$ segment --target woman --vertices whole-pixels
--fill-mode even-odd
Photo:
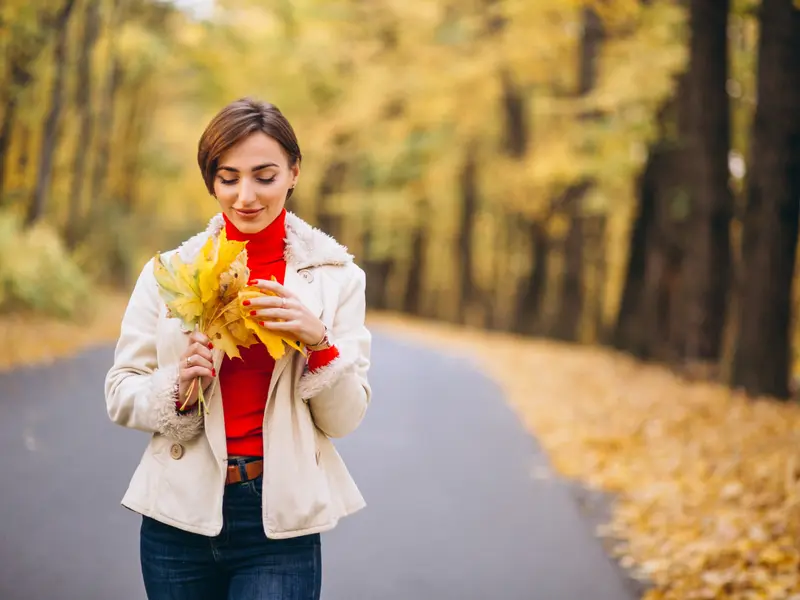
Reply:
[[[229,239],[246,240],[251,281],[270,294],[250,301],[251,314],[263,320],[265,326],[306,344],[307,356],[292,350],[275,362],[261,343],[241,350],[242,359],[228,359],[205,335],[183,331],[177,319],[168,318],[154,279],[152,261],[143,268],[123,319],[114,362],[104,385],[109,416],[115,423],[153,434],[121,504],[143,515],[140,535],[142,572],[148,600],[318,600],[321,586],[320,532],[333,528],[340,518],[364,507],[364,501],[329,438],[347,435],[359,425],[371,398],[367,378],[371,337],[365,326],[365,275],[344,247],[284,209],[300,174],[301,153],[292,127],[275,106],[243,98],[227,106],[212,120],[199,141],[198,162],[207,188],[222,209],[205,230],[174,250],[186,261],[192,260],[209,236],[218,236],[224,227]],[[200,376],[210,412],[198,411],[196,391],[183,403],[192,381]]]

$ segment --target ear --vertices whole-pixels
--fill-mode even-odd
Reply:
[[[300,170],[299,160],[290,169],[292,173],[292,188],[296,187],[299,176]]]

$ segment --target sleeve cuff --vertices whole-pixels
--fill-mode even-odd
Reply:
[[[324,390],[333,386],[346,373],[352,371],[355,365],[355,357],[351,357],[340,354],[337,349],[335,356],[332,356],[328,362],[314,370],[311,367],[311,358],[309,361],[309,369],[300,379],[298,390],[301,397],[305,400],[309,400]]]
[[[339,352],[335,345],[324,350],[311,352],[309,357],[308,364],[309,372],[313,373],[318,371],[322,368],[332,363],[335,359],[339,357]]]
[[[204,425],[203,414],[197,410],[193,411],[179,412],[176,407],[175,386],[178,375],[177,367],[169,367],[160,370],[153,374],[153,396],[154,408],[157,413],[157,429],[159,433],[178,442],[187,442],[198,436],[202,430]]]

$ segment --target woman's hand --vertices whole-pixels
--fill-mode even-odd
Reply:
[[[211,350],[213,346],[208,337],[199,332],[193,332],[189,338],[189,344],[186,350],[181,356],[179,370],[179,402],[187,408],[194,405],[198,401],[199,386],[195,383],[187,402],[186,394],[195,379],[201,377],[201,385],[205,389],[216,375],[213,365],[213,358]]]
[[[295,294],[277,282],[265,280],[257,280],[252,283],[262,291],[277,294],[273,296],[266,295],[249,300],[249,305],[252,316],[262,321],[265,328],[293,338],[306,345],[315,345],[322,341],[326,331],[324,325],[299,299]]]

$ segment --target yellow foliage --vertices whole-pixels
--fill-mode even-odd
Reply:
[[[0,313],[18,312],[43,314],[61,317],[77,316],[90,299],[90,282],[65,250],[62,241],[53,229],[43,224],[30,229],[23,229],[20,220],[10,214],[0,213]]]
[[[95,289],[93,295],[92,310],[83,315],[77,320],[66,320],[62,317],[55,317],[22,311],[0,315],[0,340],[14,340],[13,344],[3,344],[0,348],[0,371],[8,370],[24,365],[43,364],[74,355],[78,352],[97,345],[114,343],[119,334],[120,322],[129,298],[127,295],[102,289]]]
[[[169,318],[179,318],[185,329],[201,331],[230,358],[242,358],[238,347],[248,347],[259,340],[264,344],[275,361],[284,355],[284,344],[303,352],[303,347],[299,342],[265,328],[251,319],[242,306],[242,301],[263,293],[256,288],[248,287],[249,271],[247,264],[246,242],[228,240],[223,229],[217,239],[210,237],[192,263],[183,262],[176,251],[166,263],[162,254],[157,253],[153,261],[154,274],[161,297],[167,305]],[[205,402],[200,389],[200,404],[204,406]]]

